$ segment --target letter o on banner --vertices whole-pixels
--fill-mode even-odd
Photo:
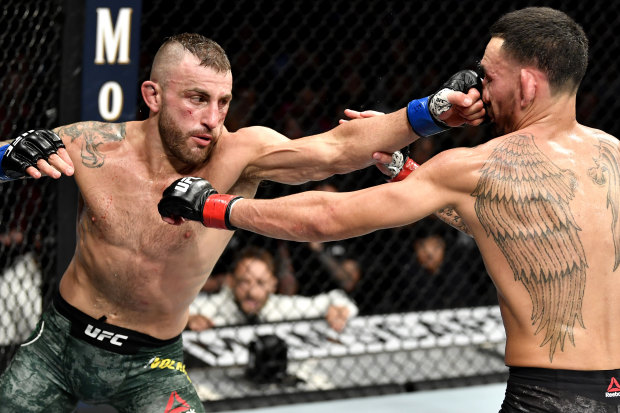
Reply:
[[[112,81],[108,81],[101,86],[98,97],[98,107],[100,116],[106,121],[116,121],[121,115],[123,107],[123,91],[119,83]]]

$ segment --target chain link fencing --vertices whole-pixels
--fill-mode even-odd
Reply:
[[[27,338],[37,322],[44,304],[50,299],[53,268],[56,246],[56,232],[55,183],[46,179],[38,181],[22,180],[3,183],[0,198],[0,372],[4,369],[16,350],[17,346]],[[0,5],[0,122],[1,140],[10,140],[25,130],[35,128],[50,128],[56,126],[58,121],[59,83],[61,56],[57,51],[61,50],[62,12],[59,1],[9,1]]]
[[[320,244],[284,242],[238,231],[214,271],[213,280],[224,280],[236,253],[249,245],[266,248],[277,258],[280,292],[311,296],[335,289],[344,289],[360,310],[343,334],[336,334],[317,320],[221,328],[186,335],[187,364],[194,383],[211,410],[308,400],[413,390],[452,383],[459,385],[504,379],[502,327],[494,289],[473,240],[431,217],[420,223],[397,229],[381,231],[350,240]],[[362,3],[338,0],[305,2],[215,1],[177,2],[149,0],[142,5],[140,80],[147,80],[153,56],[166,36],[183,32],[198,32],[217,41],[227,51],[233,67],[234,97],[226,124],[231,131],[250,125],[268,126],[292,138],[318,133],[336,126],[345,109],[391,111],[401,108],[411,99],[430,94],[453,73],[463,68],[474,68],[488,40],[488,26],[505,12],[530,5],[548,5],[565,11],[582,24],[590,39],[590,65],[578,97],[578,121],[620,136],[617,61],[620,43],[615,35],[620,8],[617,2],[519,1],[370,1]],[[55,219],[54,185],[48,180],[3,183],[0,199],[1,221],[0,336],[0,368],[11,358],[17,343],[26,338],[54,277]],[[0,129],[7,140],[26,128],[57,126],[59,75],[63,2],[7,1],[0,8],[0,65]],[[250,358],[247,349],[258,333],[283,337],[289,348],[287,374],[276,383],[258,383],[245,377]],[[257,197],[270,198],[311,189],[347,191],[384,183],[379,171],[371,168],[323,181],[293,187],[269,182],[261,184]],[[493,135],[490,126],[458,129],[412,144],[412,158],[419,163],[452,146],[475,146]],[[139,119],[149,115],[144,103],[137,102]]]

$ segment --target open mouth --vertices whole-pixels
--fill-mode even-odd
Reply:
[[[200,146],[207,146],[211,143],[212,139],[210,137],[204,136],[192,136],[192,139]]]
[[[258,302],[254,300],[244,300],[244,307],[246,307],[246,309],[252,310],[256,310],[258,306]]]

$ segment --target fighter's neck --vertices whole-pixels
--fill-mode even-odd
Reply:
[[[534,128],[548,128],[564,130],[568,130],[577,126],[576,117],[576,97],[573,93],[572,95],[565,94],[551,98],[538,100],[531,105],[523,109],[515,130],[529,129]]]

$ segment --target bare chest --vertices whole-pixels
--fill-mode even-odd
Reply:
[[[82,238],[88,238],[91,243],[106,244],[137,252],[148,257],[156,257],[193,248],[206,236],[204,229],[199,223],[189,222],[180,226],[173,226],[164,222],[158,212],[157,206],[164,189],[177,178],[151,178],[139,173],[121,170],[117,168],[111,173],[101,168],[96,179],[91,179],[92,185],[80,185],[82,199],[79,217],[79,222]]]
[[[196,222],[187,222],[179,226],[174,226],[164,222],[159,214],[157,206],[165,189],[182,175],[174,173],[159,173],[150,169],[144,157],[132,150],[125,148],[121,151],[112,151],[107,155],[102,168],[81,168],[75,173],[82,199],[79,215],[80,238],[83,245],[91,251],[94,247],[107,246],[116,249],[135,253],[152,262],[160,262],[163,267],[171,262],[171,256],[176,256],[180,260],[191,260],[199,266],[208,268],[211,262],[216,260],[230,238],[230,232],[208,229]],[[242,169],[237,163],[226,164],[226,157],[219,156],[214,158],[198,172],[193,175],[208,179],[220,192],[225,192],[237,186]],[[207,253],[206,244],[211,253]]]

